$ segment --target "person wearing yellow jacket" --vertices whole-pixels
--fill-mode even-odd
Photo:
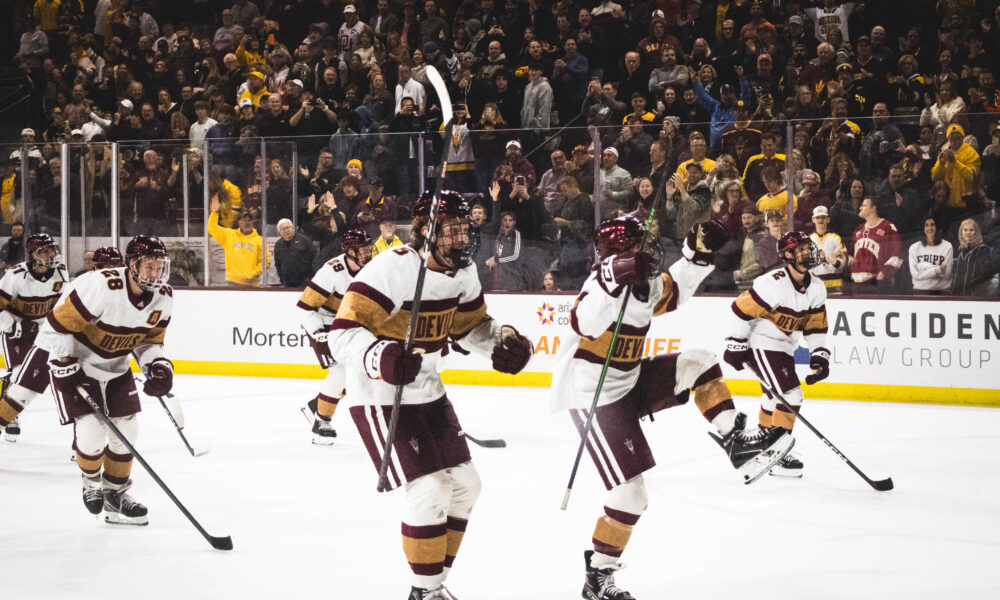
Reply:
[[[262,268],[263,238],[253,227],[253,215],[248,211],[241,212],[237,223],[238,229],[225,228],[219,225],[219,202],[213,198],[208,224],[208,232],[223,248],[225,253],[226,281],[234,284],[246,286],[259,286]]]
[[[954,208],[966,208],[964,197],[974,191],[975,178],[981,166],[981,160],[977,151],[964,141],[965,133],[962,127],[953,122],[947,129],[947,143],[943,146],[931,171],[933,181],[943,181],[949,185],[950,191],[949,205]]]

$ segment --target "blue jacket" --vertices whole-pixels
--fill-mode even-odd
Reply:
[[[562,57],[566,64],[564,69],[555,68],[550,79],[559,87],[560,95],[565,95],[568,99],[582,101],[586,95],[586,91],[589,79],[589,62],[587,58],[578,53],[571,58]]]
[[[708,94],[700,82],[695,81],[693,87],[702,105],[710,114],[711,119],[710,126],[710,148],[718,149],[723,130],[730,124],[734,122],[734,107],[726,108],[717,100]],[[745,77],[740,77],[740,99],[749,105],[751,87]]]

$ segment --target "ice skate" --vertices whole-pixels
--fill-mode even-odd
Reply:
[[[321,418],[318,418],[314,421],[312,429],[313,437],[312,443],[318,445],[333,445],[337,435],[332,426],[330,421],[326,421]]]
[[[317,412],[318,402],[315,397],[308,402],[306,406],[301,407],[300,410],[305,418],[313,425],[318,419]]]
[[[725,437],[710,433],[710,435],[727,453],[732,464],[743,477],[745,485],[753,483],[767,472],[788,453],[794,444],[792,435],[781,428],[762,429],[758,427],[747,431],[743,429],[746,423],[746,414],[741,412],[736,417],[733,429]]]
[[[586,568],[586,576],[585,583],[582,593],[582,597],[589,600],[636,600],[630,593],[617,587],[614,581],[614,568],[597,569],[591,566],[591,559],[594,553],[593,549],[584,552]]]
[[[127,487],[121,490],[103,489],[105,521],[110,524],[133,525],[144,526],[148,524],[147,508],[126,493]]]
[[[96,481],[87,477],[83,477],[83,488],[82,495],[84,504],[89,513],[96,515],[101,514],[104,504],[104,499],[99,477]]]
[[[446,600],[450,597],[443,595],[443,586],[432,590],[430,590],[413,586],[407,600]]]
[[[789,452],[770,469],[769,474],[773,476],[789,478],[801,478],[803,474],[803,463],[796,453]]]
[[[5,439],[7,442],[14,443],[16,442],[21,432],[19,425],[18,418],[14,418],[5,428]]]

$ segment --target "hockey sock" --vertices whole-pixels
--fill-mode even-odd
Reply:
[[[119,489],[128,483],[130,475],[132,463],[132,454],[118,454],[107,448],[104,453],[104,471],[103,475],[105,486],[114,489]]]
[[[92,478],[96,478],[99,476],[105,457],[104,453],[106,449],[100,453],[95,455],[89,455],[84,453],[77,449],[76,452],[76,463],[85,476]]]
[[[793,428],[799,406],[792,405],[795,411],[796,412],[792,412],[783,404],[778,404],[775,409],[772,420],[774,426],[784,428],[790,432]]]
[[[773,419],[773,411],[767,409],[762,406],[760,409],[759,418],[759,424],[761,428],[769,429],[774,426]]]
[[[440,585],[443,578],[443,570],[447,553],[449,538],[447,528],[445,523],[423,526],[412,526],[403,522],[401,530],[403,543],[403,550],[414,576],[413,585],[426,589],[435,589]]]
[[[17,417],[23,411],[24,407],[18,403],[4,396],[0,401],[0,426],[5,427]]]
[[[446,554],[444,562],[444,575],[447,576],[447,572],[451,568],[463,539],[468,522],[468,520],[455,517],[449,516],[446,525],[446,530],[447,541]]]
[[[317,415],[322,419],[326,421],[331,421],[341,397],[334,397],[328,396],[320,392],[317,396]]]
[[[633,528],[639,519],[639,515],[613,509],[605,506],[605,515],[597,520],[592,540],[595,553],[592,559],[592,566],[598,568],[617,567],[620,558],[629,540]]]
[[[712,369],[703,374],[695,383],[693,390],[695,394],[694,402],[705,418],[715,426],[722,435],[728,434],[733,428],[737,412],[729,388],[721,377],[721,371],[716,364]]]

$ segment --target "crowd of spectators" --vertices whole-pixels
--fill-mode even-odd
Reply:
[[[733,292],[778,263],[776,240],[790,226],[813,234],[826,262],[816,271],[834,292],[995,294],[1000,238],[995,209],[1000,192],[1000,95],[995,76],[1000,65],[1000,3],[996,0],[884,0],[866,3],[837,0],[591,0],[540,2],[536,0],[299,0],[283,3],[266,0],[164,0],[36,0],[14,59],[32,88],[34,114],[4,169],[0,213],[6,226],[23,221],[30,231],[58,228],[61,187],[88,201],[71,205],[71,221],[99,234],[113,184],[120,188],[123,233],[281,237],[274,254],[282,285],[301,285],[303,274],[339,251],[339,237],[347,228],[362,227],[384,246],[396,243],[395,222],[405,223],[422,179],[429,188],[439,162],[446,159],[445,186],[469,196],[483,243],[476,261],[484,287],[501,290],[575,289],[590,270],[594,222],[620,213],[655,214],[652,229],[664,262],[674,259],[688,227],[704,218],[718,218],[732,235],[704,289]],[[456,122],[445,140],[439,100],[426,75],[432,65],[448,86]],[[112,183],[108,142],[120,143],[119,181]],[[64,182],[59,143],[71,141],[69,181]],[[210,231],[202,231],[202,206],[211,208]],[[253,284],[260,271],[230,280]]]

